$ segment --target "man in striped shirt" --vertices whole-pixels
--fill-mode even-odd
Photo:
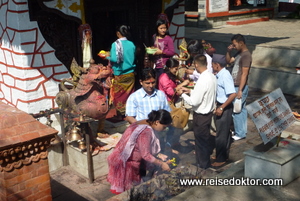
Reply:
[[[155,72],[152,68],[144,68],[141,75],[140,83],[142,87],[130,95],[126,103],[126,120],[131,124],[135,122],[140,120],[147,119],[149,113],[153,110],[158,110],[162,109],[166,110],[170,112],[171,111],[165,94],[161,91],[155,88],[156,85]]]

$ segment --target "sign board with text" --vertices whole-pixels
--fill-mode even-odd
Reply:
[[[246,106],[247,110],[257,129],[264,143],[265,144],[277,136],[284,130],[292,124],[296,120],[280,88],[279,88],[269,94],[264,96],[261,98]]]
[[[228,3],[230,1],[226,0],[209,0],[209,13],[212,13],[225,12],[229,10]]]

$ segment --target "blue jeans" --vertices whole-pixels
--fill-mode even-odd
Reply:
[[[247,137],[246,136],[247,130],[247,114],[246,103],[246,99],[248,95],[248,85],[245,85],[245,86],[242,92],[242,109],[240,113],[233,113],[234,130],[236,136],[243,138]],[[238,87],[235,87],[236,91],[237,93],[238,91]]]

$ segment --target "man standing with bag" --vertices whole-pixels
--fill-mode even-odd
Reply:
[[[236,93],[232,77],[227,69],[225,68],[226,64],[225,55],[218,55],[214,54],[212,61],[212,66],[217,78],[217,96],[216,100],[217,106],[215,112],[216,134],[215,142],[216,144],[216,158],[215,156],[216,161],[211,165],[214,167],[218,167],[223,165],[229,157],[229,151],[231,142],[231,138],[230,127],[232,123],[232,117],[233,107],[232,103],[236,96]]]
[[[233,78],[236,91],[237,94],[236,99],[241,99],[242,105],[241,112],[237,113],[233,113],[233,117],[235,137],[234,135],[233,138],[235,141],[246,138],[247,128],[247,118],[246,99],[248,95],[248,87],[247,82],[250,69],[252,61],[252,56],[247,47],[245,43],[245,38],[240,34],[236,34],[231,38],[232,44],[228,46],[226,56],[226,63],[234,63],[234,65],[231,73]],[[232,57],[231,52],[234,48],[238,51],[236,55]]]
[[[198,167],[204,169],[208,169],[211,165],[210,156],[212,153],[214,146],[214,137],[210,133],[211,122],[215,105],[217,83],[216,78],[212,73],[207,70],[207,58],[203,55],[196,55],[194,58],[194,64],[196,69],[200,76],[195,85],[194,90],[183,87],[181,89],[178,93],[183,95],[181,97],[190,105],[192,106],[193,111],[193,129],[195,137],[195,144],[196,162]],[[188,92],[191,95],[187,95]]]

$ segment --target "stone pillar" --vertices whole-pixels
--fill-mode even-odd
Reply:
[[[3,201],[26,200],[43,201],[52,201],[49,169],[47,157],[47,148],[49,147],[51,139],[59,132],[56,130],[41,123],[28,114],[6,104],[0,102],[0,184],[0,200]]]
[[[274,9],[274,11],[273,18],[277,16],[278,14],[279,0],[266,0],[266,6],[269,7],[273,7]]]
[[[206,7],[208,6],[206,0],[198,0],[198,15],[199,13],[198,27],[201,28],[211,27],[207,19]]]

